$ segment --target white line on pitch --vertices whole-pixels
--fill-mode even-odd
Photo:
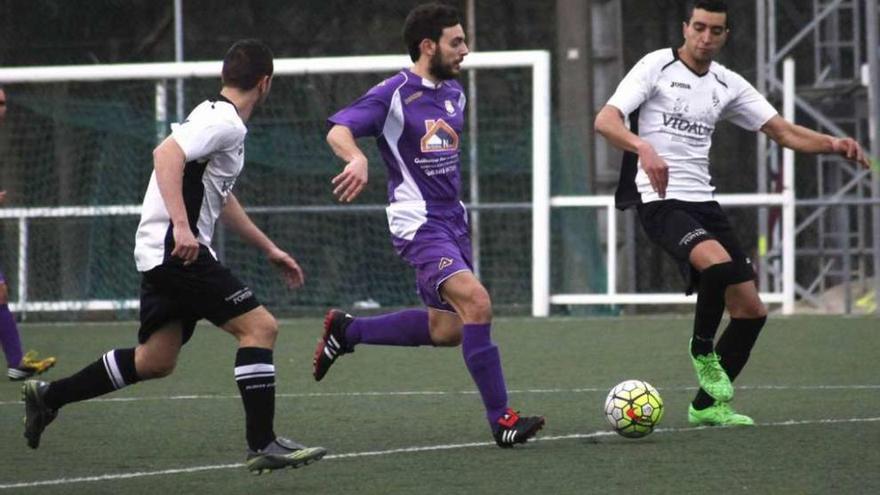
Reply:
[[[19,488],[29,488],[56,485],[64,485],[80,483],[129,479],[156,476],[193,473],[205,471],[239,468],[244,468],[244,463],[198,466],[187,468],[100,475],[82,477],[0,484],[0,490]],[[439,451],[494,446],[494,442],[472,442],[467,443],[412,447],[375,451],[368,451],[329,455],[323,459],[327,460],[334,460],[391,455],[395,454]],[[780,422],[758,423],[755,427],[773,427],[796,426],[816,424],[832,424],[876,422],[880,421],[880,417],[862,418],[803,420],[789,420]],[[578,433],[565,435],[538,437],[536,442],[544,442],[614,436],[614,432],[606,430],[587,433]],[[660,428],[655,430],[654,434],[682,433],[710,429],[710,427],[690,427],[688,428]]]
[[[339,392],[283,393],[276,394],[276,398],[309,398],[332,397],[384,397],[472,395],[477,394],[476,389],[466,391],[385,391]],[[110,397],[91,399],[87,403],[106,402],[128,402],[174,400],[217,400],[240,399],[240,395],[236,394],[224,395],[208,395],[189,394],[185,395],[133,397]],[[873,390],[880,389],[880,384],[865,384],[861,385],[757,385],[736,386],[737,390]],[[522,389],[508,390],[508,394],[528,394],[605,393],[610,389],[599,387],[587,387],[585,388],[574,388]],[[692,391],[698,389],[693,386],[675,386],[671,387],[656,387],[660,391]],[[21,405],[21,401],[0,401],[0,406]]]

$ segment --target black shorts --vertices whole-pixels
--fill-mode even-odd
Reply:
[[[169,261],[142,274],[140,306],[140,328],[137,336],[140,343],[145,343],[152,333],[172,321],[181,321],[183,326],[183,343],[187,342],[192,336],[196,322],[204,318],[219,326],[260,306],[252,291],[212,256],[206,248],[202,247],[196,261],[186,267],[178,260]]]
[[[748,255],[743,251],[729,222],[727,216],[716,201],[702,202],[690,202],[671,199],[638,204],[638,213],[642,227],[650,240],[659,245],[675,259],[684,278],[686,295],[693,293],[699,282],[699,272],[690,264],[689,257],[691,250],[699,243],[706,240],[716,240],[726,249],[737,269],[737,277],[734,283],[739,283],[755,279],[755,273]]]

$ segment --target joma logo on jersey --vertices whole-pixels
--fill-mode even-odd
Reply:
[[[442,119],[435,120],[425,120],[426,133],[421,139],[421,152],[426,153],[452,151],[457,150],[459,145],[459,137],[453,128]]]
[[[445,257],[442,257],[440,261],[438,266],[438,270],[442,270],[452,265],[454,261],[453,259]]]
[[[672,115],[664,114],[663,115],[663,126],[698,136],[705,136],[711,133],[713,129],[710,127],[698,122],[692,122],[686,119]]]
[[[678,82],[673,81],[672,83],[671,81],[671,88],[679,88],[691,90],[691,86],[690,85],[686,83]]]
[[[423,96],[423,92],[422,91],[418,91],[407,97],[403,102],[407,105],[411,103],[417,99]]]

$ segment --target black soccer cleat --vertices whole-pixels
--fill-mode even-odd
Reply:
[[[313,360],[313,375],[316,381],[320,381],[325,376],[329,369],[338,357],[355,351],[348,346],[345,337],[345,331],[354,319],[351,315],[336,309],[332,309],[327,312],[324,321],[324,328],[323,335],[318,341]]]
[[[45,404],[44,397],[49,385],[47,382],[32,380],[27,380],[22,387],[22,398],[25,404],[25,430],[24,435],[30,448],[37,449],[39,446],[41,436],[44,430],[57,416],[57,410],[52,409]]]
[[[248,448],[246,465],[247,469],[257,475],[275,470],[289,467],[296,468],[315,462],[323,458],[327,452],[323,447],[306,447],[286,438],[278,437],[262,450],[254,451]]]
[[[528,439],[532,438],[545,425],[545,418],[541,416],[520,417],[517,411],[508,408],[506,412],[497,422],[497,427],[494,432],[494,437],[498,446],[502,448],[510,448],[519,443],[526,443]]]

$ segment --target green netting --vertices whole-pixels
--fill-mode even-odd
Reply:
[[[419,304],[412,271],[392,251],[383,206],[386,198],[385,171],[371,140],[360,142],[371,160],[369,185],[354,207],[339,207],[332,198],[330,178],[342,168],[325,143],[326,117],[358,96],[385,74],[277,76],[268,103],[251,118],[246,149],[246,167],[234,191],[246,207],[270,208],[251,213],[256,223],[301,262],[308,280],[304,289],[289,293],[260,253],[220,230],[214,245],[224,261],[275,311],[336,305],[350,307],[366,300],[393,307]],[[1,141],[4,161],[0,185],[9,191],[11,204],[30,207],[140,204],[152,169],[151,151],[157,141],[157,129],[167,129],[167,123],[156,121],[156,81],[9,84],[10,110]],[[137,216],[35,219],[29,221],[28,301],[78,301],[96,299],[138,299],[140,278],[131,260]],[[478,90],[478,153],[480,200],[484,202],[531,202],[531,79],[527,69],[479,71]],[[528,310],[531,303],[531,210],[524,208],[480,211],[480,273],[497,306]],[[594,213],[583,214],[583,232],[562,236],[562,242],[581,244],[585,262],[595,265],[584,289],[604,287],[603,257],[597,241]],[[0,222],[3,251],[0,262],[12,286],[17,285],[17,222],[8,220]],[[218,92],[216,80],[186,80],[186,109]],[[464,199],[468,199],[470,137],[465,135],[462,148]],[[169,121],[174,119],[175,84],[167,83]],[[571,267],[554,266],[554,278]],[[306,212],[288,207],[310,207]]]

